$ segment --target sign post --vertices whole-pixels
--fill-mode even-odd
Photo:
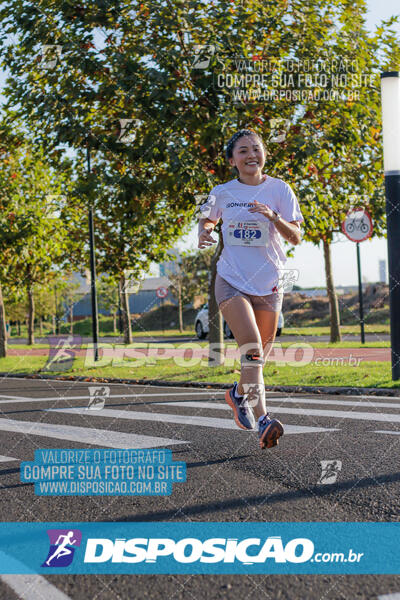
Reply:
[[[362,281],[361,272],[361,265],[359,243],[371,237],[373,230],[372,220],[368,212],[364,209],[360,208],[350,210],[342,224],[342,230],[348,239],[356,243],[358,279],[359,305],[360,324],[361,334],[361,344],[365,343],[364,315],[363,306]]]
[[[362,283],[361,272],[360,251],[359,246],[359,242],[356,243],[357,255],[357,261],[358,277],[359,299],[359,312],[360,316],[361,338],[361,343],[364,344],[365,342],[364,318],[363,305]]]
[[[157,288],[156,293],[157,298],[161,299],[161,312],[162,328],[163,334],[165,333],[164,322],[164,299],[168,294],[168,290],[165,286],[161,286]]]

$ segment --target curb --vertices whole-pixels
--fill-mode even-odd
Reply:
[[[228,389],[232,387],[232,383],[199,382],[193,381],[182,381],[174,382],[161,380],[139,379],[133,379],[103,378],[79,376],[72,376],[50,375],[38,373],[34,374],[8,373],[0,373],[0,377],[9,377],[25,379],[33,379],[87,382],[133,384],[172,387],[185,387],[215,389]],[[305,393],[335,395],[372,395],[379,396],[400,397],[400,388],[396,389],[386,388],[370,388],[319,386],[265,386],[266,391],[293,393]]]

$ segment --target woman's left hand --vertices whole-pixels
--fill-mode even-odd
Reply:
[[[254,213],[258,213],[262,214],[268,218],[270,220],[274,218],[276,214],[271,208],[264,204],[257,202],[257,200],[254,200],[254,202],[250,204],[253,205],[248,210],[249,212]]]

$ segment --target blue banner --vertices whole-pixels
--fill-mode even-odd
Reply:
[[[218,522],[116,522],[4,523],[0,524],[0,573],[81,574],[329,574],[400,574],[400,523],[393,523],[258,522],[240,523]]]

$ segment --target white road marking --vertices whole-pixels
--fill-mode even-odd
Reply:
[[[356,402],[341,400],[333,400],[302,398],[293,398],[289,397],[285,398],[274,397],[274,398],[269,397],[267,403],[274,402],[283,404],[287,403],[296,404],[309,404],[339,406],[357,406],[373,408],[389,408],[400,409],[400,404],[392,403],[384,403],[362,402],[364,401]],[[183,401],[179,401],[175,402],[158,402],[154,404],[167,405],[177,406],[181,405],[189,407],[217,408],[229,408],[227,404],[219,404],[211,402]]]
[[[344,394],[348,398],[354,398],[369,399],[369,398],[378,400],[387,398],[400,399],[400,395],[389,396],[385,395],[374,395],[362,394],[356,395],[358,394],[353,395]]]
[[[331,417],[367,421],[396,422],[400,423],[400,415],[385,413],[373,413],[353,411],[341,411],[329,410],[305,409],[279,407],[279,413],[296,415],[307,416]]]
[[[51,584],[43,577],[39,575],[22,574],[18,575],[16,574],[10,575],[4,574],[0,576],[1,580],[9,586],[18,596],[22,600],[43,600],[44,598],[48,598],[52,600],[71,600],[69,596],[68,596]]]
[[[140,420],[151,421],[157,424],[165,422],[183,425],[189,425],[209,427],[220,429],[228,429],[239,430],[233,419],[229,419],[184,415],[179,415],[167,413],[145,412],[130,410],[103,409],[96,412],[94,411],[91,415],[100,417],[117,419]],[[337,429],[329,429],[321,427],[289,425],[285,425],[285,433],[289,434],[337,431]],[[88,414],[86,408],[62,408],[58,409],[47,409],[46,412],[55,412],[71,414],[84,415]]]
[[[0,400],[0,404],[24,403],[31,402],[67,401],[72,400],[89,400],[90,396],[89,393],[85,395],[73,396],[64,396],[36,398],[16,397],[11,400]],[[119,394],[111,395],[107,398],[138,398],[138,399],[150,397],[161,397],[171,396],[176,397],[181,395],[186,397],[188,396],[210,394],[210,391],[206,392],[194,392],[178,394],[176,393],[162,393],[140,394]],[[1,399],[5,396],[0,395]],[[97,385],[94,382],[93,385]]]
[[[12,457],[11,457],[0,455],[0,463],[3,462],[8,462],[20,460]]]
[[[46,437],[106,447],[125,449],[128,448],[144,448],[161,447],[178,444],[189,443],[184,441],[165,438],[134,434],[128,434],[123,432],[89,428],[85,427],[44,423],[38,423],[30,421],[23,421],[0,418],[0,431],[5,431]],[[88,411],[84,408],[84,414],[88,415]],[[95,411],[91,411],[90,416],[92,417]]]
[[[400,600],[400,593],[393,593],[391,594],[379,595],[377,600]]]
[[[400,431],[386,430],[375,430],[374,433],[390,434],[395,435],[400,435]]]
[[[194,388],[170,385],[166,386],[159,385],[151,386],[144,384],[131,383],[111,382],[105,383],[101,382],[85,382],[73,380],[66,381],[59,379],[52,380],[42,379],[36,379],[7,376],[4,380],[27,381],[31,382],[44,383],[48,381],[55,384],[67,384],[81,385],[85,383],[89,383],[92,385],[105,385],[114,386],[141,387],[156,389],[176,389],[180,391],[184,390],[185,392],[189,392],[189,390]],[[374,399],[378,400],[389,397],[392,398],[400,398],[400,395],[394,396],[359,394],[350,395],[346,394],[346,398]],[[204,393],[213,393],[213,391],[220,393],[225,393],[226,390],[222,388],[217,388],[214,390],[212,389],[204,390]],[[279,394],[279,391],[266,391],[265,394]],[[0,397],[5,397],[1,393]]]
[[[289,408],[280,406],[277,410],[279,413],[306,416],[313,416],[332,417],[371,421],[396,422],[400,422],[400,415],[385,413],[373,413],[353,411],[343,411],[316,409],[300,408]],[[189,407],[214,408],[224,410],[231,410],[227,404],[200,402],[179,402],[175,403],[169,402],[163,404],[163,406],[174,405],[181,405]],[[156,404],[161,404],[163,403],[153,403]]]
[[[46,598],[53,600],[70,600],[70,597],[65,594],[50,583],[42,576],[33,573],[31,574],[1,574],[0,579],[14,591],[21,600],[42,600]],[[15,571],[26,571],[28,567],[16,558],[1,551],[0,552],[0,560],[2,564],[6,564],[11,569]]]
[[[15,396],[0,394],[0,398],[4,398],[12,400],[22,400],[20,399],[29,400],[27,401],[31,400],[31,398],[19,396]]]
[[[322,404],[327,405],[350,406],[357,406],[375,408],[389,408],[400,409],[400,403],[374,402],[339,400],[318,399],[302,398],[278,398],[276,397],[272,398],[268,397],[268,402],[296,403],[301,404],[303,403],[308,404]]]

